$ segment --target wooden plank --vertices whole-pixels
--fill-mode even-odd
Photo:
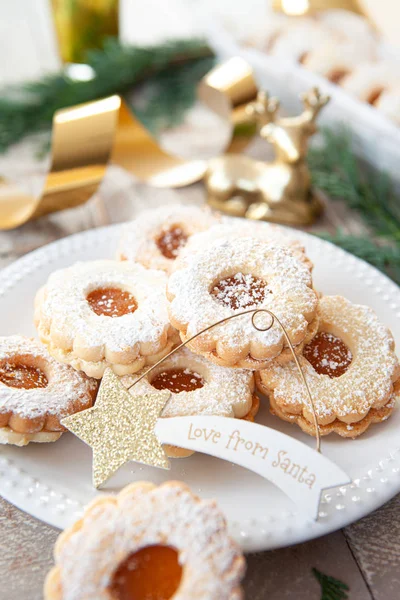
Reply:
[[[374,600],[397,600],[400,596],[400,494],[383,507],[361,520],[346,528],[345,533],[347,540],[357,562],[373,594]]]
[[[286,599],[307,600],[320,597],[319,585],[310,571],[313,566],[326,573],[339,578],[347,583],[351,589],[351,600],[368,600],[371,596],[351,554],[342,533],[338,532],[323,538],[289,548],[247,556],[247,572],[244,582],[245,596],[250,600],[282,600]],[[58,534],[58,530],[39,522],[0,499],[0,589],[7,590],[7,600],[22,600],[29,589],[29,600],[40,600],[42,596],[43,583],[47,573],[53,565],[52,550]]]
[[[337,532],[324,537],[292,547],[264,553],[255,554],[247,557],[247,573],[244,585],[246,596],[249,600],[293,600],[318,600],[321,596],[320,587],[311,571],[313,567],[328,575],[338,578],[349,586],[351,591],[350,596],[351,600],[364,600],[373,599],[359,570],[356,562],[349,549],[342,532]]]

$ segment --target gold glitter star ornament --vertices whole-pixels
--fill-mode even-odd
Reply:
[[[166,469],[170,469],[170,464],[161,444],[154,431],[156,423],[171,394],[167,389],[156,393],[135,396],[128,392],[114,373],[109,368],[105,373],[98,394],[95,406],[65,418],[62,422],[64,426],[92,448],[93,452],[93,484],[97,489],[116,472],[126,462],[133,461]]]

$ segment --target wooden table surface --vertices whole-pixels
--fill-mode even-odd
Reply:
[[[378,511],[345,529],[316,540],[289,548],[248,556],[248,569],[244,584],[247,600],[282,600],[290,597],[299,600],[320,600],[319,586],[311,572],[312,566],[349,584],[351,600],[394,600],[399,598],[400,568],[400,495]],[[179,191],[152,189],[145,185],[136,183],[128,174],[116,168],[110,168],[99,195],[83,207],[46,217],[13,231],[0,232],[0,266],[4,266],[26,253],[44,244],[76,232],[131,218],[143,208],[173,201],[200,204],[203,200],[202,188],[198,185]],[[42,596],[43,580],[52,563],[52,548],[58,534],[57,530],[34,519],[0,499],[0,600],[39,600]],[[360,224],[340,203],[328,204],[325,215],[316,227],[332,230],[339,225],[349,232],[360,230]],[[13,171],[17,176],[24,149],[18,148],[0,162],[0,172]]]

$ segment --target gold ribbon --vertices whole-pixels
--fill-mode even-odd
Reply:
[[[96,192],[104,176],[109,161],[128,170],[140,180],[159,187],[180,187],[199,181],[207,169],[207,160],[185,160],[165,151],[131,112],[120,96],[115,95],[109,97],[58,111],[53,118],[51,165],[41,192],[36,196],[25,193],[17,186],[0,179],[0,229],[12,229],[46,214],[82,205]],[[251,127],[242,127],[243,124],[254,125],[254,116],[249,115],[245,108],[248,103],[256,99],[258,90],[250,66],[240,58],[233,58],[215,68],[205,76],[199,86],[198,96],[208,107],[221,117],[230,121],[231,127],[230,140],[223,152],[241,151],[247,144],[253,131]]]

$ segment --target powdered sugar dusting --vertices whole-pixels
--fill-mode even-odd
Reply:
[[[160,271],[148,270],[138,264],[108,260],[100,260],[78,263],[71,267],[54,272],[50,277],[46,285],[38,294],[36,301],[35,319],[39,334],[43,342],[49,344],[50,351],[59,350],[87,361],[102,361],[130,363],[142,355],[154,355],[162,351],[166,346],[172,329],[168,319],[165,295],[166,275]],[[88,295],[96,289],[118,288],[131,294],[137,304],[136,310],[116,318],[95,314],[87,300]]]
[[[50,415],[60,418],[74,412],[79,405],[80,409],[91,406],[98,383],[68,366],[61,364],[51,357],[43,346],[36,340],[15,335],[8,337],[0,337],[0,364],[13,363],[16,358],[37,367],[45,374],[48,381],[47,386],[28,389],[10,387],[0,382],[0,414],[11,413],[24,418],[29,418],[33,419]]]
[[[249,238],[241,238],[235,241],[221,240],[208,249],[199,252],[191,256],[187,255],[178,263],[168,282],[169,313],[173,323],[185,330],[188,337],[223,318],[233,314],[235,310],[218,302],[211,292],[219,281],[237,274],[251,275],[267,283],[269,291],[257,306],[271,309],[282,322],[295,344],[300,343],[305,337],[309,323],[314,317],[318,302],[316,294],[312,289],[311,275],[309,269],[294,257],[287,248],[273,246],[260,240]],[[205,339],[214,341],[214,348],[218,340],[232,348],[247,348],[251,351],[253,341],[266,348],[266,356],[270,356],[271,347],[276,347],[275,355],[280,353],[284,344],[282,331],[276,325],[267,332],[255,331],[248,315],[224,324],[206,334]]]
[[[57,555],[64,600],[109,600],[108,587],[117,568],[130,554],[150,545],[169,545],[177,550],[184,573],[179,589],[174,595],[174,600],[237,600],[242,597],[239,586],[244,573],[244,561],[238,547],[228,536],[224,517],[214,502],[198,500],[185,485],[178,483],[166,483],[158,488],[151,488],[150,484],[131,486],[131,492],[124,491],[115,498],[104,498],[88,509],[81,525],[75,532],[65,535]]]
[[[380,408],[386,405],[393,392],[393,384],[400,376],[399,364],[394,351],[394,341],[390,332],[378,319],[373,310],[365,306],[353,304],[341,296],[327,296],[320,299],[320,331],[332,332],[346,342],[353,356],[353,360],[344,374],[333,379],[326,375],[318,374],[307,360],[302,356],[300,360],[312,393],[319,423],[328,424],[336,418],[349,423],[357,422],[367,414],[371,407]],[[294,364],[283,366],[272,364],[259,375],[266,390],[273,394],[274,401],[285,413],[302,414],[311,424],[312,418],[311,408],[300,377]]]
[[[257,222],[246,220],[238,220],[231,217],[222,217],[221,222],[213,225],[205,231],[192,235],[180,255],[182,257],[209,248],[217,242],[224,240],[229,240],[234,241],[242,237],[250,237],[261,240],[270,244],[289,248],[291,253],[304,263],[311,269],[313,265],[306,255],[303,245],[287,233],[279,226],[263,222]]]
[[[195,206],[181,205],[170,205],[144,211],[131,223],[127,224],[124,228],[117,255],[118,259],[138,262],[149,268],[160,269],[169,272],[172,268],[177,257],[185,246],[187,239],[195,233],[203,231],[218,222],[219,217],[214,214],[206,207],[199,208]],[[182,243],[176,245],[174,240],[175,236],[170,233],[180,229]],[[160,238],[165,238],[164,250],[170,248],[170,258],[167,252],[163,252],[159,245]]]
[[[203,387],[190,392],[172,393],[171,397],[163,411],[162,416],[169,417],[199,415],[207,415],[233,417],[243,417],[250,411],[254,386],[254,380],[253,375],[250,371],[242,369],[231,369],[215,365],[201,356],[193,354],[188,348],[182,348],[166,360],[146,378],[137,383],[131,390],[131,394],[155,392],[150,381],[159,373],[168,369],[181,368],[188,368],[196,372],[204,379],[205,383]],[[120,379],[126,387],[130,387],[141,373],[131,376]]]

